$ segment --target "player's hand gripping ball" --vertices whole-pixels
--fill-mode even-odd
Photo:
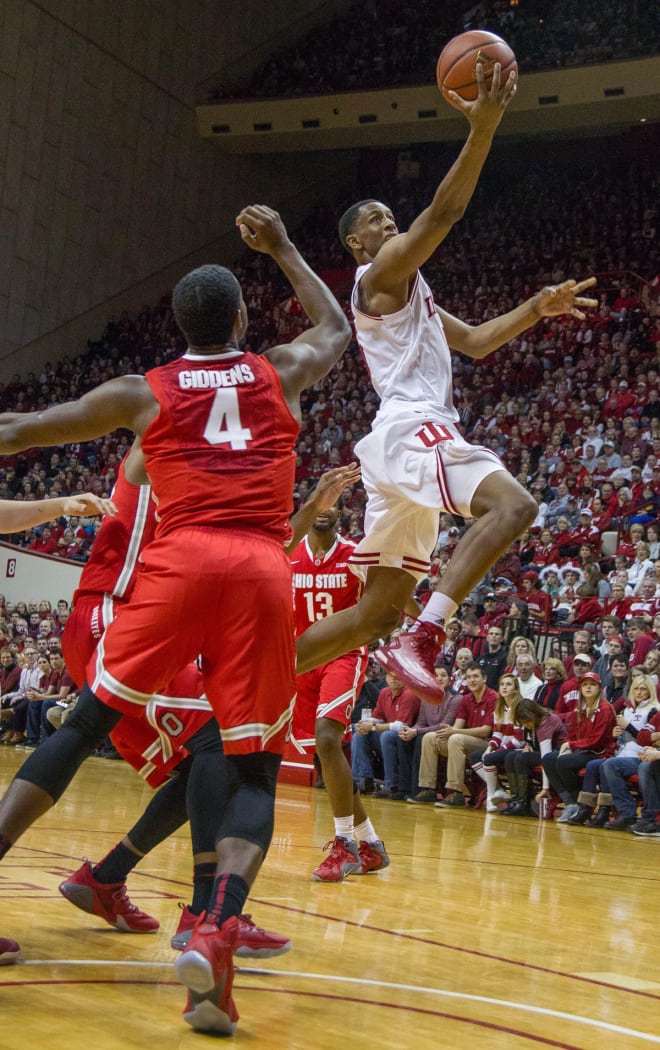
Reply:
[[[478,85],[476,77],[476,67],[478,62],[482,62],[486,89],[490,88],[495,62],[501,63],[500,85],[504,85],[510,73],[518,70],[515,54],[506,42],[496,34],[483,30],[470,30],[450,40],[441,53],[437,62],[436,73],[437,84],[445,99],[456,108],[460,108],[459,104],[448,96],[448,91],[454,91],[465,101],[474,101],[478,96]]]

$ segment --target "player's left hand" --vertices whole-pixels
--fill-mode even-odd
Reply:
[[[321,476],[309,499],[313,503],[319,514],[333,507],[345,488],[356,483],[360,480],[360,468],[355,461],[347,465],[329,470]]]
[[[117,515],[117,506],[109,499],[103,499],[89,492],[73,497],[69,497],[65,499],[62,513],[65,515],[73,515],[83,517],[92,517],[106,514],[112,516]]]
[[[585,315],[578,307],[593,308],[598,308],[598,300],[581,297],[580,293],[596,284],[596,277],[591,277],[580,282],[571,279],[554,286],[549,286],[542,289],[535,298],[535,309],[539,317],[569,314],[581,320],[585,320]]]
[[[287,231],[279,214],[269,206],[263,205],[251,205],[245,207],[236,218],[235,222],[239,229],[242,240],[253,250],[272,255],[280,248],[289,242]]]

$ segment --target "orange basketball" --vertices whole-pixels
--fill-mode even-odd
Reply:
[[[453,90],[463,99],[467,101],[475,100],[478,95],[478,87],[476,77],[476,66],[478,61],[482,61],[486,86],[491,83],[495,63],[499,62],[502,68],[500,84],[505,83],[511,71],[517,71],[518,67],[514,52],[504,40],[495,34],[484,30],[470,30],[450,40],[439,56],[436,71],[437,84],[447,102],[459,108],[447,95],[448,90]]]

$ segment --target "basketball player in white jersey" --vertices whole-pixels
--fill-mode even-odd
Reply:
[[[400,636],[375,654],[381,663],[423,698],[439,704],[444,696],[432,670],[443,636],[442,625],[538,512],[534,499],[518,484],[491,450],[467,444],[456,427],[458,417],[453,405],[450,348],[479,360],[545,317],[568,313],[583,319],[579,306],[597,306],[597,301],[578,297],[595,279],[550,286],[506,314],[472,328],[435,305],[433,292],[418,272],[465,211],[503,113],[515,92],[515,74],[500,87],[500,67],[496,64],[490,91],[485,87],[482,68],[478,64],[479,97],[473,102],[458,101],[470,124],[470,132],[459,157],[438,188],[430,205],[415,219],[406,233],[400,233],[388,205],[368,199],[351,206],[339,222],[340,239],[358,263],[351,307],[359,340],[381,403],[371,432],[356,445],[368,498],[364,538],[357,547],[351,563],[366,575],[366,587],[358,605],[316,623],[298,640],[298,674],[349,649],[387,635],[398,625],[402,610],[410,611],[414,583],[427,574],[437,535],[440,511],[477,519],[458,544],[447,572],[411,631]]]

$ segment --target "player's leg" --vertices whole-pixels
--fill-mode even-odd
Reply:
[[[507,472],[498,468],[482,480],[470,501],[468,515],[476,519],[458,542],[446,571],[442,577],[442,593],[450,598],[455,607],[479,584],[491,567],[508,549],[517,538],[533,521],[538,511],[535,499]]]
[[[221,538],[211,536],[204,569],[225,567],[219,583],[211,579],[210,598],[217,604],[219,592],[223,596],[218,618],[206,617],[200,625],[206,692],[220,726],[226,758],[227,778],[213,784],[213,800],[207,785],[191,777],[189,798],[191,826],[201,819],[215,820],[216,875],[207,913],[193,929],[190,942],[175,964],[177,975],[190,991],[184,1017],[195,1029],[231,1033],[239,1016],[231,996],[234,957],[240,930],[239,920],[251,886],[265,858],[272,835],[277,777],[295,695],[293,629],[290,565],[280,545],[255,535],[248,537],[228,530]],[[219,623],[223,614],[231,630],[223,631]]]
[[[355,606],[319,620],[299,637],[296,644],[296,669],[300,675],[319,665],[324,664],[359,646],[366,645],[390,634],[399,624],[402,612],[409,604],[415,584],[415,578],[407,571],[393,567],[373,566],[368,569],[364,592]]]
[[[0,802],[0,858],[33,823],[57,802],[84,760],[91,755],[100,742],[111,730],[121,716],[119,712],[107,707],[96,698],[89,688],[85,685],[73,714],[57,733],[48,738],[26,761],[17,773]]]

